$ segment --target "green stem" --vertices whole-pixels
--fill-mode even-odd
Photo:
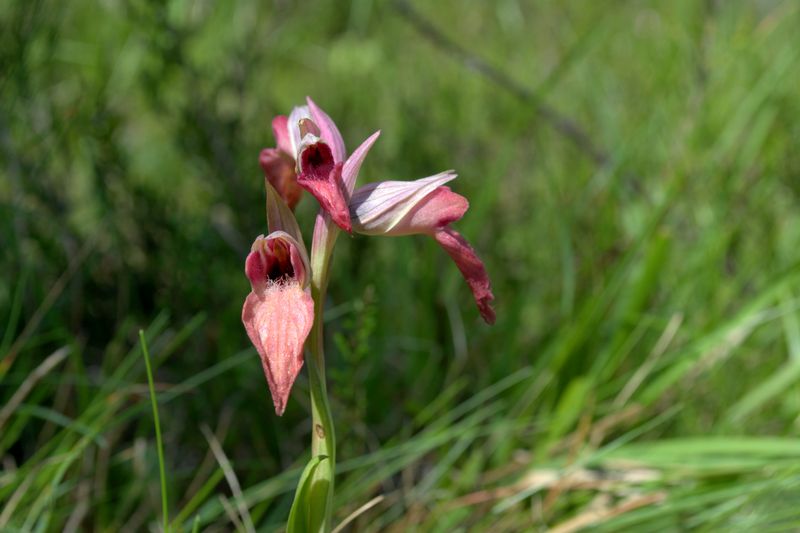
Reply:
[[[325,367],[323,325],[323,308],[324,292],[313,291],[315,303],[315,318],[313,327],[310,333],[310,341],[309,346],[311,357],[309,363],[309,371],[311,386],[312,419],[313,423],[312,440],[312,455],[323,455],[329,458],[331,465],[335,464],[335,436],[327,393],[327,388],[325,376]]]
[[[161,489],[162,511],[163,528],[164,532],[170,532],[169,523],[167,493],[164,455],[163,448],[155,389],[149,354],[144,331],[139,329],[139,336],[145,363],[155,428],[159,469]]]
[[[320,530],[326,532],[332,530],[332,520],[336,450],[334,429],[327,392],[325,365],[323,328],[324,304],[328,278],[328,268],[332,250],[338,231],[331,227],[320,249],[312,250],[312,280],[311,285],[315,308],[314,324],[310,333],[308,346],[310,355],[307,359],[309,372],[312,414],[312,457],[322,456],[327,458],[315,472],[312,484],[325,491],[325,505],[324,514],[321,521],[312,520],[312,523],[321,523]],[[319,512],[319,509],[311,509],[311,513]]]

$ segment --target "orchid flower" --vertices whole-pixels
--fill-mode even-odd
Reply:
[[[323,211],[329,214],[334,222],[348,233],[351,229],[347,199],[354,183],[363,159],[381,132],[374,133],[348,158],[342,136],[332,119],[308,97],[307,105],[294,108],[289,117],[279,116],[274,119],[272,124],[278,147],[273,149],[265,149],[261,152],[260,163],[268,180],[278,192],[290,208],[294,208],[300,197],[301,187],[313,195],[318,201]]]
[[[303,365],[303,347],[314,322],[314,302],[311,296],[310,285],[311,274],[308,257],[299,228],[291,211],[271,185],[267,184],[267,205],[269,226],[272,231],[268,236],[257,237],[245,262],[245,272],[252,289],[245,301],[242,314],[242,320],[249,338],[259,354],[272,397],[276,412],[279,416],[283,414],[294,382]]]
[[[349,205],[353,228],[358,234],[396,236],[416,234],[425,234],[433,237],[453,260],[470,287],[482,318],[489,324],[494,324],[495,313],[491,303],[494,299],[488,274],[483,264],[469,243],[449,225],[463,217],[469,205],[467,199],[443,185],[457,177],[451,170],[433,176],[413,181],[387,181],[371,183],[355,190]]]

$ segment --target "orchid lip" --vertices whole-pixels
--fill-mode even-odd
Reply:
[[[300,172],[298,176],[298,184],[313,195],[319,203],[322,210],[329,215],[336,224],[347,232],[351,232],[352,228],[342,175],[344,163],[335,161],[331,147],[325,141],[320,140],[304,146],[299,154],[298,165]]]

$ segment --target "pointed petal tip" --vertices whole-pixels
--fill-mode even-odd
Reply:
[[[483,263],[463,236],[448,226],[446,226],[434,232],[433,236],[455,263],[470,288],[480,313],[484,321],[490,325],[495,324],[496,314],[491,304],[494,298],[490,279]]]
[[[275,410],[276,415],[280,417],[284,414],[288,398],[284,399],[279,399],[273,398],[273,402]]]
[[[368,152],[377,140],[381,133],[381,130],[378,130],[361,143],[361,144],[347,159],[343,167],[342,178],[345,188],[350,195],[353,192],[361,166]]]
[[[489,325],[494,325],[496,321],[496,314],[494,309],[491,303],[494,299],[493,295],[476,302],[480,312],[481,316],[485,322]]]
[[[332,221],[340,228],[350,234],[352,234],[352,222],[350,216],[349,209],[339,206],[335,200],[333,203],[325,203],[325,205],[321,204],[322,209],[328,213]]]

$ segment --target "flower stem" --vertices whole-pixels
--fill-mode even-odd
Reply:
[[[310,374],[313,428],[312,435],[312,455],[324,455],[328,457],[332,466],[335,462],[335,436],[327,393],[327,388],[325,376],[325,366],[323,332],[323,305],[324,293],[312,289],[315,301],[315,318],[313,327],[310,334],[310,347],[311,357],[309,362]]]
[[[325,509],[309,509],[312,515],[323,512],[322,520],[313,520],[309,523],[321,524],[320,531],[326,532],[332,530],[332,519],[336,450],[334,427],[328,398],[325,374],[324,339],[323,330],[324,304],[328,279],[328,268],[332,250],[338,231],[330,226],[330,221],[326,218],[319,218],[315,234],[315,244],[312,249],[312,277],[311,286],[315,312],[314,322],[309,338],[308,344],[310,355],[307,359],[309,373],[312,414],[312,457],[325,457],[326,459],[315,472],[312,484],[318,494],[324,492]]]

